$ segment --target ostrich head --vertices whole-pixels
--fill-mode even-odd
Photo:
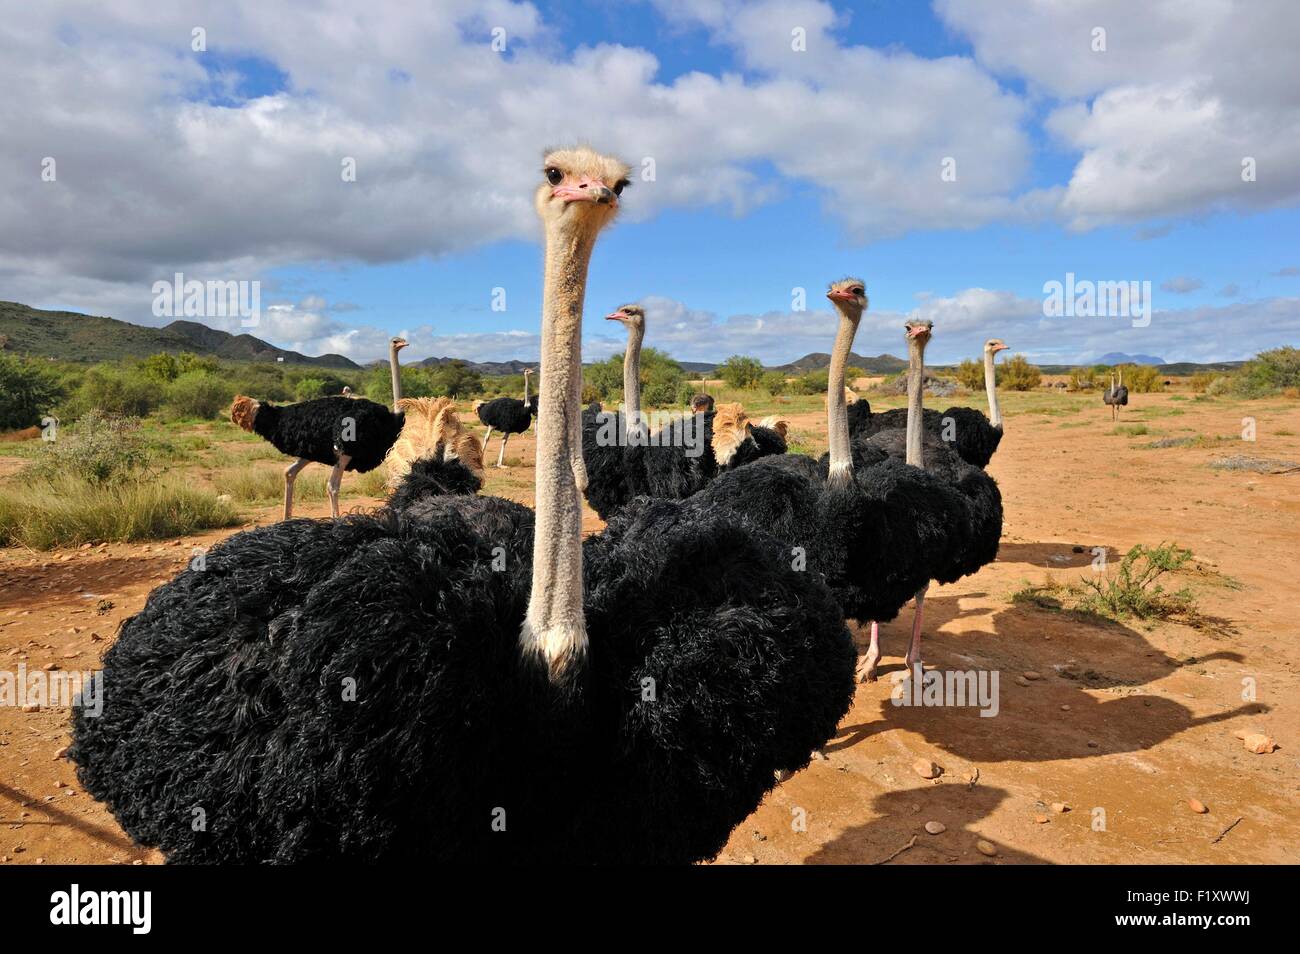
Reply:
[[[693,413],[708,413],[714,409],[715,402],[713,397],[707,394],[702,393],[693,396],[690,402],[690,408]]]
[[[717,405],[713,426],[712,446],[718,467],[727,467],[743,444],[748,440],[752,440],[751,430],[752,426],[741,404],[737,403]]]
[[[554,150],[546,154],[543,164],[544,182],[536,189],[535,200],[537,211],[548,228],[557,226],[566,231],[576,230],[593,240],[597,232],[612,220],[619,206],[619,196],[629,183],[629,168],[617,159],[602,155],[586,146]]]
[[[905,322],[906,336],[909,342],[915,341],[922,349],[927,344],[931,335],[933,324],[931,320],[913,319]]]
[[[858,278],[848,277],[830,284],[826,297],[843,309],[850,318],[860,318],[861,313],[867,309],[869,301],[863,280]]]
[[[390,339],[390,349],[395,353],[408,346],[409,342],[400,336],[395,336]]]
[[[999,338],[991,338],[986,341],[984,347],[985,352],[991,355],[1010,348]]]
[[[230,420],[245,431],[252,432],[254,428],[254,423],[261,403],[245,395],[239,395],[234,398],[230,411]]]
[[[612,320],[622,322],[630,332],[634,329],[644,330],[645,322],[645,310],[638,304],[627,304],[620,307],[613,312],[605,316],[606,320]]]

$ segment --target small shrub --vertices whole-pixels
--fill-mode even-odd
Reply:
[[[963,386],[971,390],[978,390],[984,388],[984,366],[979,362],[968,358],[962,360],[956,371],[957,381]]]
[[[1029,363],[1023,355],[1016,355],[996,368],[996,379],[998,387],[1016,391],[1029,391],[1038,387],[1041,383],[1041,373],[1039,368]]]
[[[761,386],[770,396],[775,397],[783,395],[787,389],[787,379],[783,372],[775,371],[765,372],[762,377],[761,382]]]
[[[1080,609],[1118,619],[1131,616],[1143,619],[1167,617],[1190,612],[1194,609],[1194,597],[1188,588],[1169,593],[1159,581],[1168,574],[1182,569],[1192,558],[1192,551],[1173,544],[1162,543],[1154,547],[1139,544],[1130,549],[1121,560],[1117,571],[1081,578],[1085,594],[1079,602]]]
[[[1270,395],[1289,389],[1300,388],[1300,349],[1288,346],[1260,353],[1240,368],[1234,378],[1234,390],[1242,396],[1252,398]]]
[[[1213,378],[1206,387],[1205,391],[1205,395],[1211,397],[1225,396],[1233,392],[1233,380],[1230,376],[1220,375]]]
[[[58,431],[56,440],[45,443],[41,452],[29,467],[27,474],[33,478],[51,480],[62,475],[93,484],[121,483],[138,477],[148,464],[150,457],[136,419],[105,415],[98,411],[90,411],[73,426]]]
[[[101,365],[89,368],[71,401],[72,416],[77,416],[96,409],[108,415],[128,417],[143,417],[160,407],[165,391],[163,384],[139,371]]]
[[[181,374],[167,386],[165,409],[172,418],[192,418],[207,420],[224,413],[230,404],[235,392],[228,382],[218,375],[205,371],[195,370]]]
[[[1164,391],[1164,378],[1156,367],[1151,365],[1122,365],[1124,385],[1133,393],[1152,393]]]

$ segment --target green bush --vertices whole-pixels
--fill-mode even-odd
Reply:
[[[755,358],[738,355],[732,355],[718,368],[718,374],[726,384],[733,388],[742,389],[753,389],[758,387],[764,372],[761,363]]]
[[[165,409],[172,417],[185,418],[211,419],[223,413],[229,406],[234,396],[234,390],[224,378],[206,371],[196,370],[183,373],[167,386]]]
[[[75,425],[57,429],[54,440],[46,442],[26,473],[32,477],[51,481],[60,476],[66,476],[87,484],[111,484],[127,482],[140,476],[149,463],[149,453],[137,420],[105,415],[94,409],[81,417]]]
[[[681,403],[681,395],[687,379],[680,366],[662,351],[655,348],[645,348],[640,355],[640,376],[643,408],[671,406]],[[617,354],[584,369],[584,390],[589,387],[601,402],[616,402],[622,399],[623,354]]]
[[[294,384],[294,397],[296,401],[304,401],[326,396],[326,382],[319,378],[308,377],[300,379]]]
[[[1078,367],[1071,370],[1069,377],[1069,387],[1073,390],[1091,390],[1097,388],[1104,388],[1109,386],[1109,374],[1103,369],[1083,367]]]
[[[771,396],[776,397],[785,393],[788,385],[786,376],[783,372],[777,371],[771,371],[763,374],[761,381],[762,388]]]
[[[828,387],[829,372],[823,369],[811,371],[797,377],[790,385],[792,393],[804,395],[826,394]]]
[[[1192,557],[1192,552],[1176,545],[1162,543],[1154,548],[1139,544],[1130,549],[1122,559],[1117,572],[1081,579],[1086,594],[1079,604],[1080,609],[1116,618],[1135,616],[1139,618],[1164,617],[1188,611],[1194,607],[1192,593],[1187,587],[1169,594],[1158,581],[1165,575],[1180,570]]]
[[[1300,350],[1287,346],[1262,352],[1242,366],[1234,377],[1234,389],[1240,396],[1253,398],[1274,394],[1286,389],[1300,388]]]
[[[63,397],[64,389],[54,374],[31,360],[0,353],[0,429],[6,430],[24,428],[41,424],[43,417],[49,415],[54,407]]]
[[[1037,388],[1041,383],[1041,373],[1039,368],[1030,364],[1024,355],[1016,355],[996,368],[996,378],[998,387],[1016,391],[1028,391]]]
[[[1147,393],[1162,392],[1164,388],[1164,377],[1155,366],[1147,365],[1124,365],[1116,369],[1117,381],[1120,369],[1122,370],[1124,384],[1133,393]]]
[[[107,415],[130,417],[144,417],[161,406],[165,392],[163,384],[137,369],[127,369],[106,365],[97,365],[89,368],[70,402],[73,416],[80,416],[92,410],[98,410]]]

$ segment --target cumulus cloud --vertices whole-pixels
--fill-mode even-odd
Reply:
[[[1076,4],[1039,0],[1010,4],[994,0],[937,0],[936,11],[950,26],[971,38],[978,60],[994,71],[1024,77],[1038,94],[1061,101],[1048,118],[1047,127],[1065,146],[1082,153],[1061,202],[1061,214],[1077,228],[1219,209],[1257,209],[1294,204],[1300,196],[1300,85],[1281,80],[1290,73],[1300,32],[1300,7],[1289,0],[1154,0],[1139,4],[1116,0]]]

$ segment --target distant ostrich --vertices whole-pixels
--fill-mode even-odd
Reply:
[[[984,380],[989,409],[988,417],[975,408],[956,406],[940,411],[924,409],[923,430],[949,442],[964,461],[982,468],[987,466],[1003,437],[1003,422],[998,401],[994,356],[1009,347],[999,338],[991,338],[985,342],[983,350]],[[873,414],[868,401],[862,399],[849,403],[848,412],[852,439],[864,439],[881,430],[905,430],[908,411],[904,408]]]
[[[1119,370],[1119,383],[1117,387],[1114,372],[1111,376],[1110,386],[1103,394],[1102,398],[1105,405],[1112,406],[1112,419],[1117,420],[1120,413],[1119,408],[1128,404],[1129,392],[1122,382],[1122,366]]]
[[[97,718],[75,709],[71,754],[87,792],[106,803],[129,835],[175,862],[688,863],[714,856],[772,786],[775,768],[800,766],[832,732],[852,701],[853,646],[832,597],[813,575],[792,569],[770,540],[741,518],[722,513],[688,514],[681,502],[641,501],[584,546],[581,528],[582,455],[578,440],[582,305],[587,267],[597,231],[613,217],[628,168],[584,148],[549,154],[537,201],[546,236],[535,515],[520,504],[487,496],[444,495],[338,521],[290,521],[237,534],[211,548],[203,571],[188,569],[151,594],[142,612],[126,622],[104,661],[105,703]],[[433,477],[443,461],[417,460]]]
[[[785,422],[770,418],[758,426],[751,423],[740,404],[720,405],[715,411],[712,397],[698,394],[692,400],[693,415],[672,421],[660,434],[651,435],[641,419],[640,354],[645,331],[645,311],[638,305],[625,305],[605,317],[622,322],[629,332],[624,359],[624,410],[611,415],[594,403],[583,412],[581,422],[583,452],[589,478],[584,492],[589,505],[606,521],[638,496],[666,499],[685,499],[723,471],[746,464],[768,454],[785,453]]]
[[[755,452],[751,459],[774,454],[785,454],[788,449],[786,438],[788,427],[788,422],[772,414],[749,426],[749,434],[755,444]],[[707,394],[697,394],[691,398],[690,407],[692,414],[702,413],[711,415],[715,408],[714,398]]]
[[[484,475],[481,443],[460,422],[453,400],[448,397],[430,398],[404,398],[397,403],[405,416],[402,430],[386,458],[387,482],[392,491],[387,502],[389,507],[401,509],[416,501],[436,494],[477,493],[483,485]],[[428,466],[434,460],[438,466]]]
[[[524,367],[523,372],[523,400],[506,397],[475,403],[475,409],[480,421],[488,427],[483,440],[482,449],[485,454],[494,428],[502,432],[497,468],[505,468],[504,455],[510,434],[524,433],[537,413],[538,405],[538,396],[529,397],[529,379],[534,369]]]
[[[332,517],[339,517],[338,496],[344,471],[367,472],[380,465],[401,430],[404,417],[396,407],[402,396],[398,352],[409,344],[402,337],[394,337],[390,340],[389,355],[394,402],[393,410],[371,401],[349,395],[331,396],[280,406],[241,395],[235,397],[230,412],[231,420],[243,429],[263,437],[283,453],[298,458],[284,471],[285,485],[283,519],[292,518],[294,485],[297,474],[311,462],[331,465],[332,471],[327,485]]]

